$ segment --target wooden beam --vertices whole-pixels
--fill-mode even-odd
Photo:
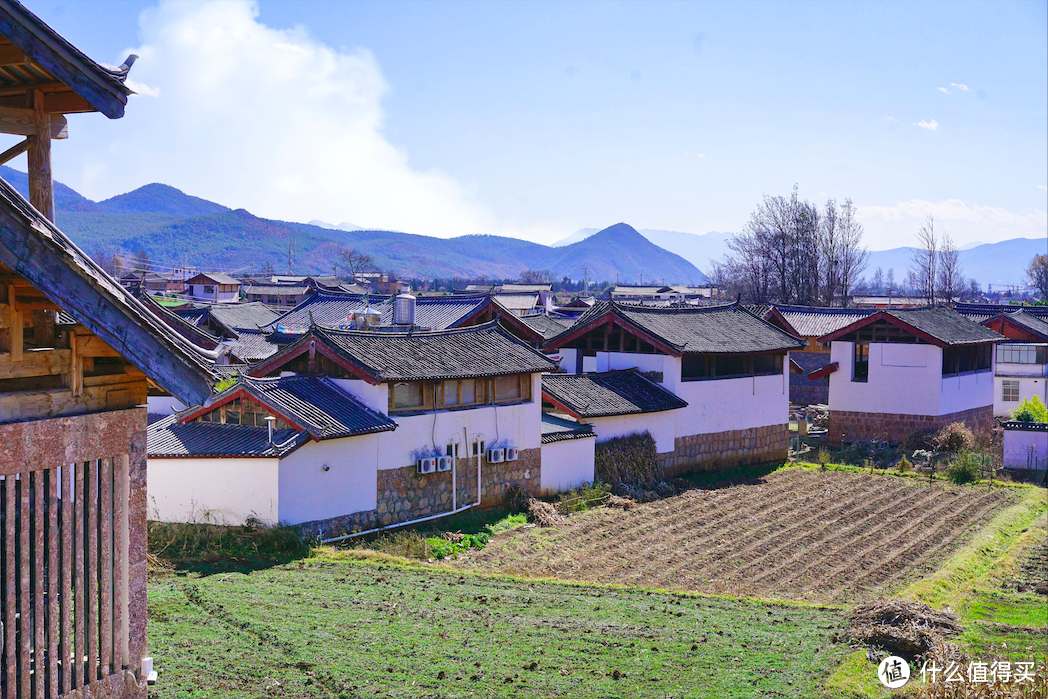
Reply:
[[[76,349],[76,356],[81,357],[121,357],[120,353],[113,349],[100,338],[96,336],[93,335],[89,336],[77,336]]]
[[[0,45],[0,67],[29,64],[30,59],[19,49],[12,44]]]
[[[97,111],[89,102],[80,96],[73,92],[60,92],[56,93],[46,93],[44,99],[44,105],[45,111],[52,114],[61,113],[89,113]]]
[[[8,305],[10,308],[9,320],[10,334],[10,353],[11,361],[19,362],[23,361],[24,332],[24,322],[22,312],[18,308],[14,285],[8,286]]]
[[[51,117],[43,110],[43,94],[36,91],[34,98],[34,108],[35,126],[38,134],[28,152],[28,182],[31,205],[51,222],[55,221],[53,183],[51,165],[51,140],[50,135]]]
[[[0,154],[0,165],[5,164],[30,148],[32,144],[31,137],[26,137],[25,139]]]
[[[63,310],[48,298],[41,296],[16,296],[17,304],[19,308],[25,311],[60,311]]]
[[[146,384],[143,379],[129,382],[108,384],[85,387],[81,395],[76,395],[68,388],[60,388],[4,394],[0,394],[0,422],[8,422],[36,418],[132,407],[146,402]]]
[[[0,106],[0,133],[6,133],[14,135],[35,136],[40,132],[41,127],[35,110],[14,107]],[[49,115],[45,110],[44,114],[51,116],[43,132],[50,133],[52,139],[68,139],[68,123],[65,117],[60,114]]]
[[[0,353],[0,379],[6,379],[56,375],[60,375],[67,371],[71,360],[71,351],[64,349],[49,349],[45,350],[25,352],[23,362],[12,362],[9,353]]]

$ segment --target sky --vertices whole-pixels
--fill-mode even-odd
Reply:
[[[635,227],[701,233],[739,230],[764,195],[787,195],[796,183],[802,197],[816,201],[852,199],[859,211],[869,249],[907,246],[928,214],[960,245],[1048,234],[1048,2],[738,2],[437,2],[42,0],[23,0],[25,5],[95,60],[117,66],[132,52],[140,55],[127,83],[135,90],[123,119],[113,122],[98,114],[70,116],[70,138],[53,144],[54,177],[96,201],[157,181],[266,218],[353,224],[429,235],[498,234],[551,243],[578,230],[626,221]]]

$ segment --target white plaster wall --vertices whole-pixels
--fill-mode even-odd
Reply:
[[[372,510],[377,507],[377,483],[378,435],[372,434],[307,443],[281,460],[279,468],[279,517],[281,522],[294,524]],[[322,470],[325,465],[329,467],[328,471]]]
[[[533,449],[541,446],[541,374],[532,374],[532,401],[515,405],[489,406],[408,416],[392,415],[398,426],[395,431],[380,433],[378,465],[379,470],[399,468],[413,464],[412,452],[417,449],[435,447],[443,453],[449,440],[465,441],[460,448],[460,455],[466,456],[476,433],[489,445],[501,439],[521,449]]]
[[[604,371],[636,368],[643,372],[654,371],[663,373],[663,386],[674,392],[677,385],[680,381],[680,359],[672,356],[657,354],[623,353],[613,352],[598,352],[597,356],[598,364],[598,371]]]
[[[853,342],[832,341],[830,361],[839,363],[838,370],[829,376],[829,407],[833,410],[921,415],[939,415],[940,406],[942,353],[941,349],[932,345],[896,344],[885,354],[883,349],[887,343],[874,343],[870,345],[869,377],[866,383],[852,381]]]
[[[389,389],[387,384],[373,385],[363,380],[357,379],[333,379],[329,379],[342,390],[357,398],[365,405],[383,414],[388,414]]]
[[[787,423],[789,410],[788,361],[784,361],[783,373],[779,375],[681,382],[674,393],[690,404],[685,408],[673,411],[677,420],[677,436],[707,434]]]
[[[586,421],[593,427],[598,440],[602,440],[646,431],[650,432],[656,443],[656,448],[658,453],[674,452],[677,421],[676,414],[680,410],[671,410],[655,413],[648,413],[636,415],[615,416],[591,419]]]
[[[1048,405],[1048,381],[1044,378],[1036,378],[1004,376],[996,376],[994,382],[994,415],[1004,417],[1010,417],[1012,411],[1018,408],[1020,401],[1031,398],[1035,395],[1039,396],[1044,403]],[[1006,402],[1002,400],[1004,380],[1019,380],[1019,401],[1011,402]]]
[[[1043,377],[1048,373],[1048,367],[1042,364],[996,363],[996,373],[1005,376],[1020,376]]]
[[[1048,432],[1040,431],[1005,430],[1003,442],[1003,459],[1005,468],[1026,469],[1028,464],[1028,450],[1032,447],[1040,469],[1046,468],[1046,459],[1048,459]]]
[[[991,406],[994,402],[994,375],[992,369],[981,372],[949,377],[940,377],[941,385],[939,408],[938,414],[942,415],[982,407]]]
[[[540,489],[543,495],[549,495],[579,487],[594,481],[595,438],[584,438],[550,443],[541,445],[541,466]]]
[[[560,364],[560,368],[567,373],[572,374],[576,373],[576,363],[578,350],[574,348],[562,348],[557,350],[557,354],[561,357]]]
[[[239,526],[250,515],[272,524],[278,522],[279,487],[278,482],[278,464],[276,458],[181,458],[177,459],[149,458],[147,465],[149,477],[148,518],[166,522],[205,522]]]

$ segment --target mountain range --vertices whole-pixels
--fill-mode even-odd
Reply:
[[[639,281],[700,284],[706,277],[693,263],[652,243],[630,226],[620,222],[576,243],[554,247],[506,237],[475,235],[447,239],[390,231],[356,229],[352,224],[299,223],[270,220],[186,194],[173,187],[156,183],[95,203],[64,184],[54,182],[57,225],[87,253],[112,252],[127,255],[143,250],[157,267],[187,265],[236,273],[259,272],[271,265],[274,270],[302,273],[329,273],[343,248],[349,247],[371,255],[380,269],[405,278],[515,278],[528,269],[550,271],[553,277],[631,283]],[[26,173],[0,165],[0,176],[28,197]]]

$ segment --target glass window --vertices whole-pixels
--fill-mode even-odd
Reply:
[[[1002,380],[1002,402],[1019,402],[1019,380]]]
[[[446,406],[456,406],[460,404],[459,395],[459,381],[455,380],[447,380],[443,382],[443,404]]]
[[[204,288],[204,293],[209,294],[213,294],[214,292],[214,287],[209,285],[205,285]]]
[[[715,358],[715,369],[716,377],[746,376],[750,374],[749,361],[750,355],[722,355]]]
[[[857,342],[854,345],[854,356],[852,382],[867,382],[869,370],[869,344]]]
[[[517,399],[521,397],[519,376],[514,375],[512,376],[499,376],[495,378],[495,397],[496,401],[501,401]]]
[[[477,390],[476,386],[477,382],[472,379],[460,381],[460,388],[461,404],[467,405],[477,403],[478,399]]]
[[[423,406],[423,388],[421,383],[415,382],[410,383],[396,383],[393,387],[393,395],[394,409],[404,409],[419,408]]]

